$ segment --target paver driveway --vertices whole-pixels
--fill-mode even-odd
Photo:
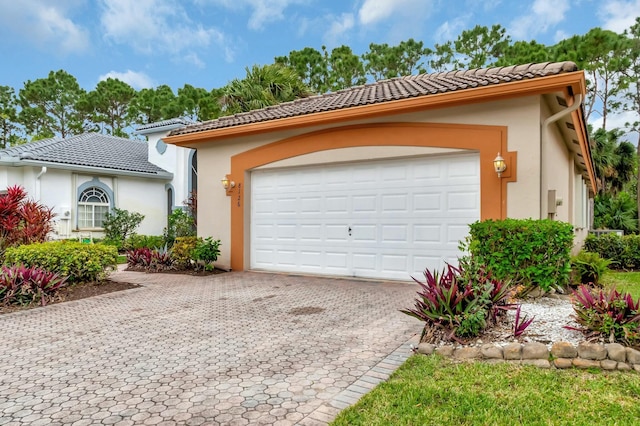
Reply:
[[[420,323],[397,310],[411,304],[417,286],[406,283],[385,283],[241,272],[206,277],[118,272],[113,279],[143,284],[142,288],[0,316],[0,425],[80,424],[324,424],[382,379],[410,353],[408,340],[420,330]]]

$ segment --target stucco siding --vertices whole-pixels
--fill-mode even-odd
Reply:
[[[138,234],[153,235],[161,235],[167,224],[167,206],[165,187],[165,182],[161,181],[152,181],[140,179],[119,177],[117,184],[118,202],[116,207],[145,215],[145,217],[137,231]]]

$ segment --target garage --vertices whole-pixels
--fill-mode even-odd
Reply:
[[[478,152],[418,157],[327,165],[254,170],[251,177],[250,268],[260,270],[397,280],[409,280],[411,275],[419,276],[425,268],[441,268],[445,262],[454,262],[459,254],[457,243],[467,235],[468,224],[480,219],[480,169]]]

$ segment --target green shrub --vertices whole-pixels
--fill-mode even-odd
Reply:
[[[108,244],[115,245],[119,250],[123,249],[126,239],[135,232],[145,216],[139,213],[133,212],[123,209],[113,208],[113,210],[106,214],[106,218],[103,224],[105,235],[105,243]]]
[[[9,265],[16,264],[23,264],[30,267],[36,266],[51,272],[54,272],[62,276],[67,276],[71,283],[95,281],[103,277],[107,268],[115,266],[117,259],[117,249],[113,246],[98,244],[83,244],[78,242],[56,241],[21,246],[8,249],[5,254],[5,264]]]
[[[602,257],[611,261],[612,267],[619,269],[640,269],[640,235],[633,234],[621,236],[614,233],[609,233],[596,236],[591,234],[585,239],[584,248],[589,251],[597,253]]]
[[[610,233],[597,236],[592,234],[588,235],[584,242],[584,249],[587,251],[597,253],[604,258],[612,261],[612,265],[619,268],[623,267],[622,262],[623,255],[625,251],[625,245],[621,236],[614,233]]]
[[[187,237],[177,237],[171,250],[171,254],[175,267],[179,269],[189,269],[193,267],[195,263],[194,251],[196,248],[201,238],[193,236]]]
[[[171,246],[178,237],[187,237],[196,236],[196,228],[194,218],[187,212],[181,209],[176,209],[168,216],[168,226],[164,231],[164,237],[166,242]]]
[[[205,239],[199,239],[199,240],[193,252],[193,256],[196,261],[204,264],[204,268],[208,270],[213,269],[212,263],[216,261],[220,253],[219,247],[221,243],[220,240],[213,240],[212,237],[208,237]]]
[[[497,280],[510,280],[513,284],[527,287],[538,286],[545,291],[563,286],[569,283],[570,273],[570,252],[573,241],[573,229],[570,224],[558,221],[525,219],[507,219],[503,220],[487,220],[470,225],[470,236],[461,244],[461,248],[470,252]]]
[[[611,262],[610,260],[602,258],[596,253],[582,250],[578,255],[571,258],[572,271],[574,275],[574,284],[589,284],[598,285],[600,279],[604,273],[608,270],[608,266]]]
[[[134,235],[129,236],[125,242],[123,248],[126,250],[131,250],[143,248],[158,249],[163,248],[166,244],[164,236],[144,235],[132,234]]]
[[[460,260],[460,269],[449,264],[441,273],[424,270],[425,281],[414,279],[420,286],[414,308],[400,311],[425,322],[425,326],[420,340],[435,343],[442,339],[447,340],[457,340],[461,338],[478,336],[489,325],[496,323],[501,313],[510,308],[507,301],[511,292],[509,284],[490,277],[483,267],[470,258]]]

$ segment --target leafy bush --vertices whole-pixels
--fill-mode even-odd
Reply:
[[[30,267],[40,267],[48,271],[54,272],[62,276],[67,276],[70,283],[95,281],[103,277],[108,267],[115,267],[117,259],[117,250],[113,246],[98,244],[83,244],[78,242],[62,241],[56,241],[19,246],[7,249],[5,256],[5,264],[23,264]]]
[[[128,237],[125,242],[123,247],[125,250],[129,250],[141,248],[161,248],[165,246],[166,242],[163,236],[143,235],[133,234]]]
[[[193,267],[195,259],[194,252],[198,244],[201,239],[194,236],[187,237],[177,237],[171,251],[174,264],[178,269],[189,269]]]
[[[611,342],[617,341],[630,345],[634,345],[640,342],[640,301],[634,301],[629,293],[622,294],[614,289],[607,291],[600,289],[594,292],[588,287],[583,285],[572,292],[572,301],[575,313],[574,317],[577,322],[584,327],[580,331],[597,335],[601,335]],[[566,328],[573,329],[567,326]]]
[[[145,216],[139,213],[133,212],[123,209],[113,208],[113,211],[107,213],[103,224],[105,235],[105,243],[115,245],[119,250],[123,249],[126,239],[135,232]]]
[[[28,199],[26,191],[21,186],[12,186],[7,188],[7,193],[0,195],[0,257],[7,247],[46,241],[45,240],[48,234],[52,229],[51,221],[55,215],[50,208],[46,207],[35,201]]]
[[[611,261],[611,265],[615,268],[622,269],[640,269],[640,235],[625,235],[621,236],[614,233],[610,233],[597,236],[591,234],[585,240],[584,246],[585,250],[597,253],[602,257]]]
[[[151,249],[146,247],[130,250],[126,254],[128,267],[139,268],[154,272],[173,269],[173,261],[169,250],[165,247],[158,249]]]
[[[470,225],[470,236],[461,244],[461,248],[468,251],[498,280],[510,280],[515,284],[527,287],[538,286],[545,291],[568,284],[570,276],[570,252],[573,241],[573,229],[571,224],[549,220],[514,219],[487,220]]]
[[[196,235],[196,228],[194,218],[188,213],[181,209],[176,209],[168,216],[168,226],[164,231],[164,237],[166,242],[171,246],[178,237],[187,237]]]
[[[426,323],[422,333],[421,341],[428,341],[435,342],[440,339],[451,340],[456,340],[460,338],[477,336],[489,325],[495,323],[502,312],[514,307],[507,302],[511,292],[509,284],[498,280],[492,279],[488,273],[472,259],[466,259],[461,262],[461,269],[448,264],[441,273],[424,270],[425,281],[414,279],[421,287],[414,308],[400,311]],[[464,269],[472,270],[471,274]],[[474,279],[467,279],[470,275]]]
[[[43,306],[53,298],[59,289],[63,288],[67,284],[67,279],[55,273],[47,271],[37,267],[27,267],[23,265],[14,265],[0,267],[0,304],[7,305],[20,305],[24,306],[37,302]]]
[[[575,277],[573,282],[576,284],[587,284],[598,285],[600,279],[604,273],[608,270],[608,266],[611,262],[609,259],[604,259],[595,253],[582,250],[577,256],[571,258],[572,271]]]
[[[219,247],[221,243],[220,240],[213,240],[212,237],[208,237],[205,239],[199,239],[198,243],[192,253],[195,261],[204,263],[204,267],[208,270],[213,269],[212,263],[216,261],[220,253]]]
[[[625,250],[625,245],[621,236],[613,233],[605,234],[597,236],[592,234],[588,235],[584,242],[584,249],[587,251],[597,253],[603,258],[611,260],[613,266],[618,267],[622,267],[622,260]]]

